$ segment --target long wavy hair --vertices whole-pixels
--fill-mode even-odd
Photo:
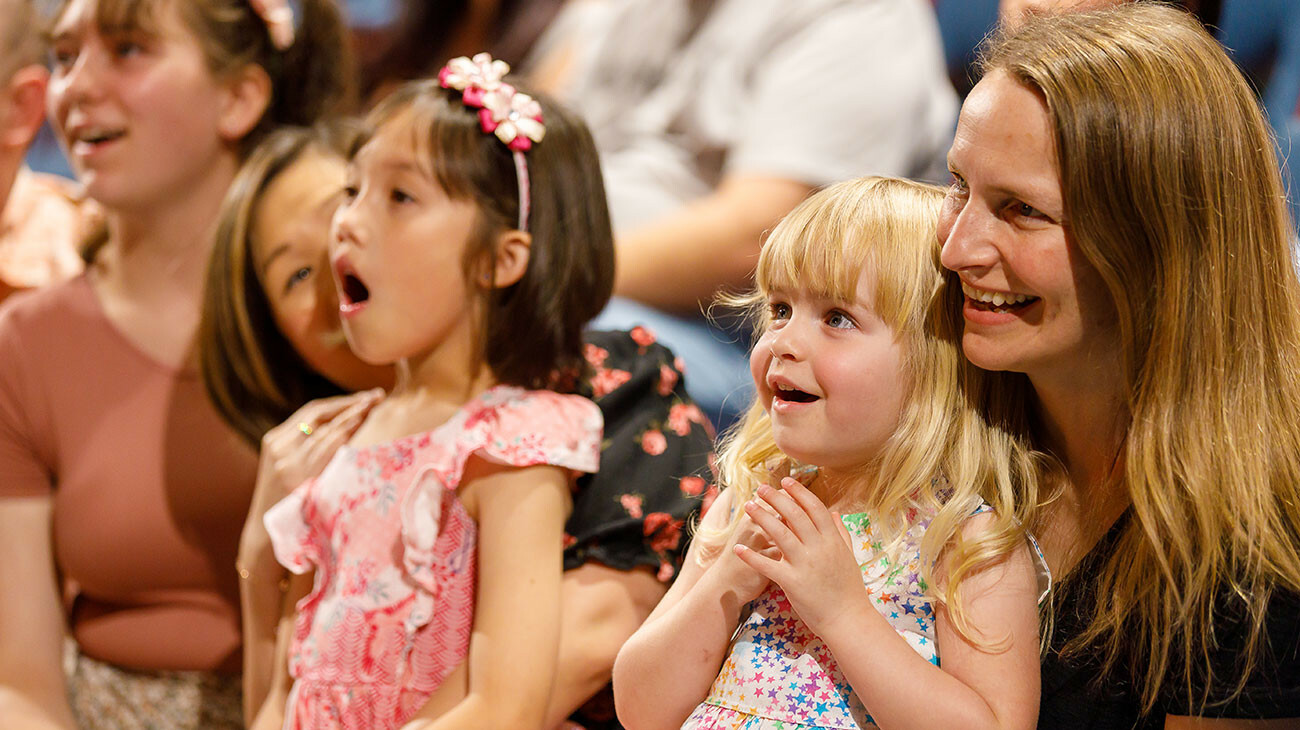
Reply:
[[[335,122],[307,127],[282,127],[269,134],[245,161],[228,190],[218,215],[212,251],[206,274],[202,314],[196,338],[200,370],[206,390],[221,417],[252,445],[258,445],[265,433],[288,418],[299,407],[308,401],[348,392],[310,367],[276,325],[271,304],[259,280],[252,252],[252,233],[261,197],[281,175],[310,153],[344,160],[357,131],[347,123]],[[278,211],[278,215],[295,215],[297,211]]]
[[[1212,685],[1238,695],[1260,656],[1264,613],[1275,591],[1300,589],[1300,286],[1292,262],[1291,232],[1273,139],[1251,89],[1218,43],[1189,14],[1156,4],[1136,3],[1114,9],[1033,19],[1017,31],[993,37],[982,52],[982,70],[1003,72],[1043,94],[1050,115],[1066,210],[1075,244],[1104,280],[1118,312],[1122,359],[1119,370],[1127,426],[1115,464],[1131,502],[1131,514],[1088,591],[1090,624],[1064,648],[1066,654],[1101,647],[1106,671],[1128,671],[1147,711],[1154,705],[1166,675],[1181,678],[1189,712],[1206,705]],[[1239,677],[1214,677],[1210,658],[1216,649],[1216,616],[1241,615],[1249,632]],[[1030,401],[1023,376],[991,372],[986,385],[995,419],[1025,429],[1025,420],[1008,412]]]
[[[961,581],[982,566],[1000,560],[1024,543],[1016,496],[1034,490],[1023,483],[1038,473],[1037,457],[1006,431],[989,425],[963,387],[960,326],[945,303],[947,284],[939,266],[935,227],[944,192],[941,188],[900,179],[869,177],[833,185],[810,197],[779,223],[763,246],[756,271],[756,290],[732,302],[750,308],[759,336],[767,327],[765,299],[775,289],[811,291],[832,300],[853,301],[862,271],[875,276],[871,307],[904,344],[905,398],[898,426],[879,454],[865,455],[860,478],[846,487],[845,501],[868,512],[897,537],[884,552],[896,552],[905,533],[920,516],[933,516],[921,542],[923,576],[935,596],[946,604],[957,630],[976,643],[989,644],[1001,639],[977,636],[962,610]],[[731,504],[742,505],[759,485],[771,481],[770,464],[786,458],[774,441],[770,415],[755,401],[741,422],[724,437],[718,461],[720,480],[735,493]],[[993,507],[993,525],[974,538],[964,538],[960,529],[981,498]],[[701,533],[707,544],[717,545],[734,528],[743,512],[736,508],[729,526],[717,533]],[[946,551],[945,575],[932,575],[936,559]]]

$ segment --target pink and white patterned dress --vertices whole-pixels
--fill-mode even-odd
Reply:
[[[408,721],[467,654],[475,600],[476,527],[455,494],[469,456],[518,467],[547,464],[584,472],[597,470],[602,428],[600,410],[587,398],[498,385],[468,403],[443,425],[431,431],[364,448],[342,447],[318,478],[306,482],[266,513],[264,520],[278,561],[297,574],[316,569],[313,591],[299,603],[288,668],[295,680],[286,710],[285,728],[395,728]]]
[[[707,697],[683,724],[683,730],[805,730],[826,728],[853,730],[877,727],[838,667],[826,644],[806,627],[794,611],[783,591],[774,583],[745,608],[749,613],[732,639],[729,654]],[[916,520],[901,541],[897,562],[885,555],[893,535],[884,534],[866,513],[843,516],[871,603],[918,654],[938,666],[939,662],[934,631],[934,608],[921,573],[920,543],[929,519]],[[989,509],[983,504],[975,512]]]

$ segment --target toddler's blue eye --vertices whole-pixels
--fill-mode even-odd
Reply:
[[[846,328],[851,328],[856,326],[855,322],[848,316],[842,312],[838,311],[832,311],[827,315],[826,322],[830,327],[839,329]]]
[[[788,319],[790,315],[790,306],[782,302],[773,302],[769,304],[769,315],[771,319],[776,320]]]

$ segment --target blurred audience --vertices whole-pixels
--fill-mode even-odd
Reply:
[[[82,264],[75,247],[84,230],[81,204],[75,187],[66,179],[34,172],[23,164],[24,157],[42,124],[49,73],[43,64],[45,50],[38,15],[32,0],[0,0],[0,301],[17,290],[33,288],[69,278],[81,270]]]
[[[940,179],[943,152],[951,137],[958,102],[946,75],[933,10],[928,0],[716,0],[616,0],[600,27],[589,31],[597,41],[590,58],[569,88],[568,100],[587,116],[601,151],[618,246],[616,298],[592,326],[611,330],[646,325],[685,360],[693,394],[721,426],[733,421],[748,400],[748,334],[726,320],[711,323],[701,312],[720,290],[747,287],[763,233],[814,189],[839,180],[870,174]]]
[[[560,10],[565,0],[453,0],[434,2],[427,0],[349,0],[349,9],[354,11],[353,27],[360,70],[360,89],[363,98],[374,103],[402,81],[431,76],[450,58],[485,51],[507,62],[520,71],[534,44]]]

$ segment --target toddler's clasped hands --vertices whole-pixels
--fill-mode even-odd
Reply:
[[[734,550],[737,557],[761,576],[779,585],[802,621],[818,636],[826,636],[838,620],[867,603],[860,569],[851,547],[851,538],[839,515],[830,511],[815,494],[794,478],[784,477],[780,491],[764,484],[758,488],[756,498],[744,504],[746,519],[752,520],[763,540],[775,546],[777,554],[753,549],[747,542],[738,542]]]

